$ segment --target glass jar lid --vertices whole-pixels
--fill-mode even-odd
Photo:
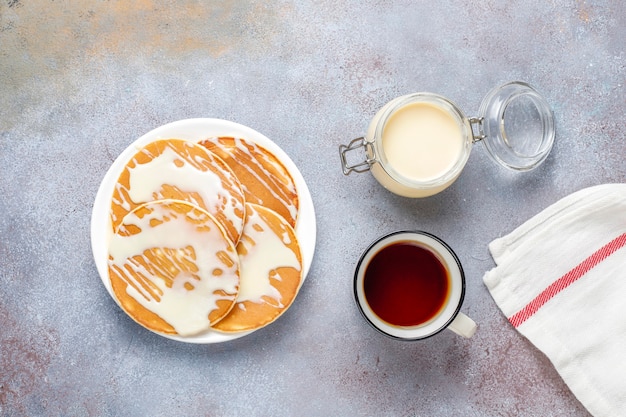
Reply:
[[[480,138],[487,149],[489,155],[498,163],[510,169],[517,171],[526,171],[534,169],[546,159],[553,146],[555,131],[553,114],[546,100],[534,89],[529,85],[523,82],[516,81],[505,84],[490,91],[483,100],[480,107]]]

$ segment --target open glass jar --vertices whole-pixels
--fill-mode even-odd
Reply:
[[[553,114],[545,99],[525,82],[511,82],[494,89],[483,99],[478,116],[469,118],[449,99],[433,93],[415,93],[396,98],[381,108],[371,121],[366,135],[339,147],[343,173],[371,171],[380,184],[392,192],[407,197],[426,197],[441,192],[455,181],[463,170],[475,142],[480,141],[484,143],[490,157],[499,164],[515,171],[528,171],[540,165],[547,157],[553,145],[555,134]],[[347,154],[358,149],[364,149],[364,159],[351,163]]]

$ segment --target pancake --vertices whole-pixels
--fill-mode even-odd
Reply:
[[[275,155],[265,148],[253,142],[242,138],[224,137],[214,137],[200,141],[200,144],[223,159],[239,179],[243,187],[246,202],[261,205],[273,210],[285,218],[293,228],[296,224],[299,204],[296,184],[288,171]]]
[[[139,150],[127,164],[119,177],[112,196],[111,220],[114,231],[124,217],[131,211],[142,204],[152,201],[164,199],[184,200],[196,205],[212,214],[225,229],[230,239],[236,243],[241,235],[245,215],[243,190],[237,178],[226,164],[218,157],[210,152],[206,148],[195,143],[178,139],[163,139],[152,142]]]
[[[140,206],[125,216],[109,243],[109,276],[114,295],[125,312],[138,323],[155,332],[191,336],[207,330],[230,312],[235,303],[239,288],[240,278],[239,261],[235,246],[215,218],[205,211],[187,202],[172,200],[160,200]]]
[[[303,274],[301,251],[294,230],[282,216],[262,206],[246,203],[247,218],[242,237],[237,246],[241,268],[241,277],[240,290],[236,305],[226,317],[215,325],[214,329],[224,332],[238,332],[258,329],[276,320],[291,304],[295,298],[301,285]]]

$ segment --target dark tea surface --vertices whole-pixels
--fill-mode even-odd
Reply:
[[[370,307],[379,318],[392,325],[399,326],[413,326],[425,323],[437,315],[445,303],[448,296],[450,286],[448,273],[442,263],[434,253],[425,248],[409,242],[398,242],[382,249],[374,255],[366,269],[364,276],[364,292],[366,300]]]

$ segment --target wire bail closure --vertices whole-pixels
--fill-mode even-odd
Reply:
[[[372,164],[376,161],[375,157],[370,157],[373,153],[373,149],[370,143],[366,141],[364,137],[360,137],[353,140],[347,145],[340,145],[339,150],[341,161],[343,174],[348,175],[352,172],[363,173],[369,171]],[[364,161],[351,165],[348,162],[346,154],[351,151],[358,150],[356,149],[363,148],[366,156]]]

